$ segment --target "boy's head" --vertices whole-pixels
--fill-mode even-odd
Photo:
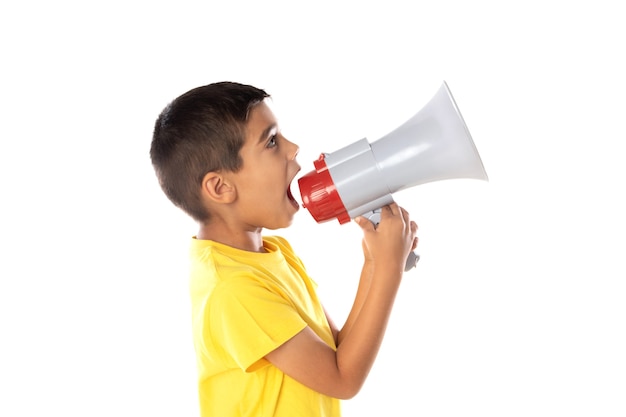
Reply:
[[[251,109],[270,95],[263,90],[249,85],[230,82],[220,82],[193,89],[177,98],[166,107],[156,120],[150,152],[150,156],[162,189],[170,200],[197,221],[204,222],[210,217],[200,197],[203,178],[208,171],[226,171],[237,172],[242,166],[240,151],[246,137],[246,125]]]

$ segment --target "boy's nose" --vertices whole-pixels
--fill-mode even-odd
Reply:
[[[290,160],[295,160],[299,152],[299,146],[294,143],[287,140],[287,141],[289,144],[289,150],[288,155]]]

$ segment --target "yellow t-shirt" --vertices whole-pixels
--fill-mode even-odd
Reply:
[[[336,349],[333,337],[321,304],[316,294],[315,284],[308,276],[303,265],[286,240],[279,237],[264,237],[265,254],[239,250],[213,241],[193,239],[191,247],[191,289],[194,344],[197,356],[200,408],[202,417],[340,417],[340,400],[320,394],[287,376],[263,357],[308,326],[332,348]]]

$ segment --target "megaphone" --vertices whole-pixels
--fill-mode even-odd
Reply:
[[[392,193],[422,184],[441,180],[467,178],[488,181],[486,172],[468,129],[445,81],[439,90],[421,110],[406,122],[385,136],[371,143],[365,137],[332,153],[322,153],[314,163],[315,169],[300,178],[298,182],[304,206],[319,224],[336,218],[341,225],[358,216],[364,216],[377,225],[380,219],[380,208],[393,202]],[[410,270],[419,261],[419,255],[412,252],[407,260],[405,270]]]

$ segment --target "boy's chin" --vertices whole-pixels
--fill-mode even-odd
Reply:
[[[299,209],[297,206],[293,212],[286,215],[285,218],[280,220],[274,224],[270,227],[265,226],[265,229],[272,230],[284,229],[290,227],[293,223],[295,216],[295,215]]]

